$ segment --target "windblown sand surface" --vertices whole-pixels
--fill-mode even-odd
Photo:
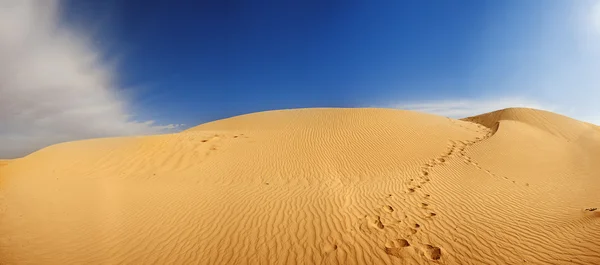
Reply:
[[[304,109],[256,113],[208,123],[177,134],[155,136],[88,140],[54,145],[23,158],[3,163],[0,167],[0,264],[519,264],[600,264],[600,210],[584,209],[600,207],[600,128],[552,113],[527,109],[508,109],[461,120],[405,111],[378,109]]]

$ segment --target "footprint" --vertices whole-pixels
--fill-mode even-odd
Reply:
[[[393,240],[387,240],[386,245],[387,248],[402,248],[410,246],[410,243],[405,239],[397,239]]]
[[[423,248],[424,256],[429,259],[434,260],[439,260],[441,257],[441,248],[426,244]]]
[[[380,229],[384,229],[384,227],[385,227],[381,221],[380,216],[376,216],[376,219],[372,221],[372,225],[377,228]]]
[[[393,212],[394,210],[392,206],[386,205],[388,206],[384,206],[384,210],[388,212]]]
[[[415,189],[414,188],[410,188],[407,190],[410,194],[411,193],[415,192]]]
[[[441,163],[444,163],[446,160],[443,158],[438,158],[437,161]]]
[[[415,225],[414,223],[414,228],[416,229],[420,228],[420,226],[417,222]]]
[[[386,244],[385,245],[385,250],[386,254],[397,257],[401,257],[402,255],[402,250],[405,248],[410,246],[409,242],[407,240],[403,239],[397,239],[395,240],[387,240]]]
[[[431,212],[430,214],[429,212],[429,217],[433,217],[437,215],[435,212]]]
[[[422,171],[421,175],[423,176],[427,176],[430,174],[426,171]]]
[[[323,250],[327,253],[333,252],[334,251],[338,249],[338,246],[335,244],[326,244],[323,248]]]
[[[600,211],[597,211],[597,208],[588,208],[584,210],[585,214],[590,216],[594,218],[600,218]]]
[[[422,208],[425,208],[429,206],[429,204],[425,203],[421,203]]]

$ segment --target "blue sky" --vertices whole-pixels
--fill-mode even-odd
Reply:
[[[488,27],[486,19],[489,13],[507,8],[501,4],[486,4],[480,1],[468,1],[463,5],[442,1],[432,1],[428,4],[420,4],[416,1],[217,1],[203,2],[190,1],[180,4],[139,1],[116,1],[110,4],[74,1],[67,12],[76,17],[89,17],[88,13],[110,14],[110,21],[104,25],[103,39],[108,39],[118,55],[122,57],[120,78],[122,87],[142,87],[136,103],[142,108],[149,109],[163,121],[195,124],[205,121],[244,113],[273,109],[307,107],[354,107],[378,104],[392,98],[399,100],[443,99],[458,93],[468,95],[477,93],[477,89],[464,86],[472,77],[477,57],[476,50]]]
[[[31,100],[15,104],[6,112],[19,114],[5,122],[20,130],[0,130],[0,134],[24,141],[23,131],[42,130],[51,133],[32,136],[59,141],[90,137],[151,133],[167,130],[174,131],[216,119],[263,110],[309,107],[387,107],[417,110],[454,117],[468,116],[507,107],[520,106],[547,109],[600,124],[600,108],[596,102],[600,95],[600,1],[533,0],[529,1],[261,1],[104,1],[82,0],[62,1],[50,0],[43,6],[33,0],[25,0],[10,13],[14,28],[6,27],[4,41],[17,40],[14,50],[5,49],[5,54],[16,54],[14,59],[37,65],[41,62],[60,61],[51,65],[53,86],[16,79],[13,91],[0,91],[13,98],[29,98],[41,94],[52,95],[53,106],[24,114],[23,109],[31,110]],[[38,74],[25,65],[12,72],[26,71],[34,77]],[[91,121],[90,128],[79,128],[76,121]],[[75,104],[65,102],[74,98],[89,98]],[[10,33],[34,31],[27,36]]]

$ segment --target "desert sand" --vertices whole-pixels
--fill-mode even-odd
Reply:
[[[591,208],[600,208],[600,127],[548,112],[529,109],[506,109],[460,120],[408,111],[385,109],[300,109],[254,113],[207,123],[176,134],[84,140],[53,145],[21,158],[0,163],[0,264],[393,264],[600,264],[600,211]]]

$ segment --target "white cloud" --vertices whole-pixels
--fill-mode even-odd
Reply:
[[[538,102],[538,101],[520,98],[501,98],[493,99],[489,98],[487,99],[466,99],[444,100],[429,101],[403,102],[386,106],[387,107],[405,110],[409,110],[438,115],[458,119],[482,114],[507,108],[519,107],[550,111],[571,117],[572,118],[598,125],[600,125],[600,115],[589,115],[585,112],[578,112],[555,104]]]
[[[406,109],[410,109],[457,118],[474,115],[509,107],[528,107],[556,112],[584,121],[600,124],[600,53],[600,1],[594,1],[573,1],[541,2],[534,4],[515,3],[513,7],[489,16],[486,30],[481,36],[480,42],[473,46],[473,60],[470,74],[463,87],[472,93],[478,91],[475,97],[461,95],[462,90],[456,90],[456,100],[403,102],[385,105]]]
[[[591,16],[592,24],[597,33],[600,34],[600,1],[599,1],[592,7]]]
[[[552,112],[553,108],[546,106],[534,101],[516,98],[503,98],[499,99],[467,99],[445,100],[430,101],[412,102],[398,103],[389,107],[395,108],[433,114],[453,118],[462,118],[481,114],[511,107],[521,107],[548,110]]]
[[[0,0],[0,157],[16,157],[25,155],[42,147],[59,142],[80,139],[97,137],[127,135],[158,133],[175,129],[181,125],[154,126],[152,122],[137,122],[131,120],[132,114],[127,99],[120,95],[115,83],[115,69],[109,64],[103,61],[101,51],[92,45],[89,37],[82,31],[67,27],[60,23],[60,2],[56,0]]]
[[[185,124],[168,124],[170,125],[155,126],[153,127],[162,130],[172,130],[179,129],[185,126]]]

